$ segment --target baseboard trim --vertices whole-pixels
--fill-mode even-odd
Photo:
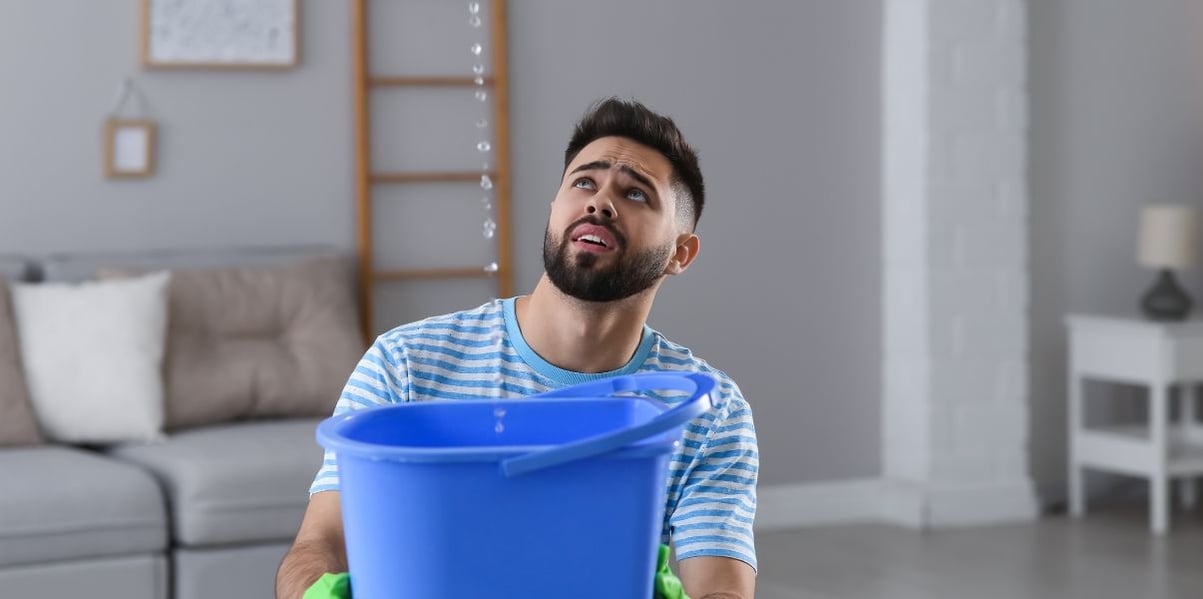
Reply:
[[[882,516],[885,521],[912,528],[940,528],[984,525],[1035,520],[1040,512],[1032,484],[1027,479],[1010,482],[954,485],[925,484],[902,481],[887,481],[888,491],[882,494]]]
[[[880,494],[885,488],[885,481],[881,479],[853,479],[848,480],[813,483],[796,483],[766,486],[758,489],[757,512],[755,523],[756,530],[774,530],[870,521],[878,519],[880,514]]]
[[[1108,473],[1090,472],[1086,479],[1086,495],[1088,504],[1109,505],[1125,505],[1148,500],[1148,482],[1146,478]],[[1036,488],[1044,511],[1064,511],[1068,503],[1068,482],[1063,479],[1036,482]]]
[[[759,489],[755,529],[765,531],[866,522],[884,522],[912,528],[931,528],[969,526],[1034,520],[1040,512],[1032,484],[1027,481],[970,485],[934,485],[878,478],[809,483],[798,483],[766,486]]]

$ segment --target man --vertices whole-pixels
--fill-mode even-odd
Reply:
[[[700,239],[693,233],[704,202],[703,180],[695,154],[672,121],[638,103],[609,99],[595,106],[577,126],[566,150],[563,179],[552,205],[543,248],[545,272],[531,295],[494,301],[478,308],[401,326],[379,337],[351,376],[334,413],[383,404],[449,398],[509,397],[527,395],[607,376],[652,371],[700,371],[714,376],[719,384],[714,407],[686,427],[684,440],[671,458],[663,539],[674,543],[684,590],[694,599],[751,599],[754,593],[755,553],[752,534],[758,454],[751,412],[734,381],[644,324],[663,279],[685,272],[697,257]],[[329,453],[311,488],[311,499],[295,543],[279,569],[277,596],[293,599],[325,572],[347,571],[339,500],[337,466]]]

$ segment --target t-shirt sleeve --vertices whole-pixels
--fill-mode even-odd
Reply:
[[[752,527],[756,508],[756,489],[758,466],[757,440],[750,407],[735,386],[728,381],[722,386],[727,397],[723,404],[687,425],[684,443],[698,443],[697,454],[685,473],[680,494],[669,519],[670,533],[678,560],[701,556],[722,556],[741,560],[756,569],[757,565]]]
[[[400,348],[391,348],[383,338],[378,338],[361,359],[350,376],[335,407],[333,415],[337,416],[353,410],[404,402],[409,395],[405,363]],[[339,486],[338,467],[333,453],[327,450],[324,455],[323,462],[310,488],[310,495],[321,491],[338,490]]]

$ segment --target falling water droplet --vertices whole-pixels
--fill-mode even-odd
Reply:
[[[503,422],[499,421],[497,421],[494,428],[495,432],[495,433],[500,434],[504,432],[505,428]]]
[[[480,187],[485,190],[489,190],[493,188],[493,183],[489,175],[482,175],[480,181]]]
[[[483,235],[485,239],[492,239],[495,235],[496,228],[496,224],[491,218],[487,218],[483,225]]]
[[[476,127],[484,129],[483,128],[487,127],[488,123],[488,121],[484,118],[480,118],[476,123]]]
[[[485,81],[483,77],[479,76],[476,76],[473,81],[475,85],[479,86],[483,86]]]
[[[479,2],[468,2],[468,9],[469,13],[475,15],[480,12],[480,6]]]
[[[499,268],[497,262],[492,262],[484,266],[483,270],[487,273],[496,273]]]
[[[506,417],[506,410],[502,407],[496,407],[494,411],[494,417],[500,419]]]
[[[483,102],[487,99],[487,93],[483,90],[477,90],[475,93],[476,100]]]
[[[482,23],[480,17],[474,14],[475,15],[470,16],[469,21],[470,26],[474,28],[480,28]]]
[[[470,50],[472,54],[476,56],[480,56],[483,51],[483,46],[479,43],[475,43],[470,46]]]
[[[482,152],[487,152],[491,150],[491,144],[487,141],[480,141],[477,145],[478,151]]]
[[[481,200],[482,209],[486,211],[490,211],[493,207],[490,197],[482,197]]]
[[[479,75],[483,75],[485,68],[484,64],[478,63],[472,66],[472,70],[474,74]]]

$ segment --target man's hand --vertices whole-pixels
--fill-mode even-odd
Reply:
[[[277,574],[276,583],[276,599],[301,599],[307,588],[326,572],[347,572],[344,534],[341,513],[340,494],[336,491],[325,491],[314,494],[311,498],[294,544],[283,560]]]
[[[755,571],[745,562],[732,558],[713,556],[700,556],[681,560],[678,565],[681,580],[687,595],[694,599],[753,599],[755,586]]]

